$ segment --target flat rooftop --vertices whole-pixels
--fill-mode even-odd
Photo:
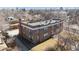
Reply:
[[[36,22],[32,23],[28,23],[28,25],[32,26],[36,26],[45,25],[51,24],[57,22],[56,20],[47,20],[45,21]]]
[[[28,22],[27,25],[24,21],[23,24],[25,24],[30,27],[34,27],[32,28],[38,27],[45,26],[53,24],[58,23],[62,20],[59,19],[49,19],[51,20],[46,20],[34,22]]]
[[[51,38],[46,41],[40,44],[39,44],[31,49],[31,51],[45,51],[51,49],[51,48],[54,49],[56,48],[58,41],[58,39],[56,38]]]

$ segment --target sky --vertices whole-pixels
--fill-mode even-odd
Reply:
[[[0,3],[0,7],[79,7],[79,0],[1,0]]]

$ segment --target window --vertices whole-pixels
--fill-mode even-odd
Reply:
[[[39,39],[39,36],[37,36],[37,39]]]
[[[48,33],[46,33],[45,32],[44,37],[48,35]]]
[[[44,29],[44,33],[48,32],[48,27],[47,27],[45,28]]]
[[[43,29],[46,30],[49,28],[47,27],[45,28]]]

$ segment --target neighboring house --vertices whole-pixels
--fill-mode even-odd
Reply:
[[[9,17],[5,20],[10,21],[14,20],[14,17],[11,16]]]
[[[10,17],[6,17],[8,18],[4,19],[10,23],[14,23],[18,22],[18,19],[15,18],[11,16]]]

